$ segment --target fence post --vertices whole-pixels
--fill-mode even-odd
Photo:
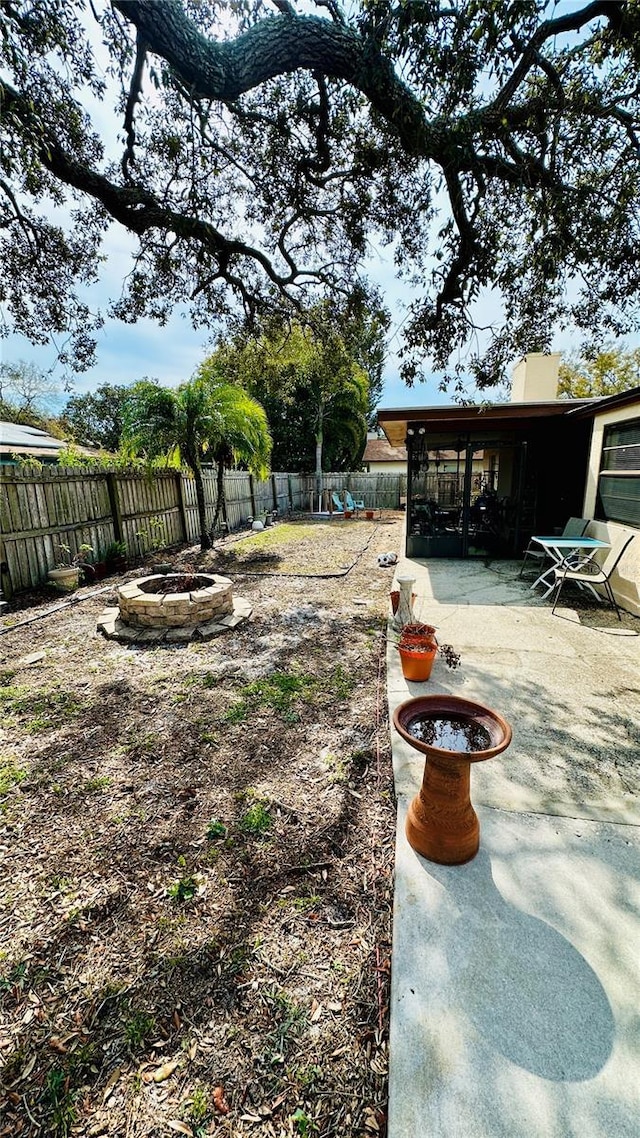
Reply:
[[[256,508],[254,486],[254,478],[252,474],[249,474],[249,484],[252,516],[256,519]]]
[[[10,599],[13,593],[11,578],[7,561],[5,559],[5,549],[3,540],[0,537],[0,614],[1,616],[7,602],[3,597]]]
[[[272,473],[271,478],[272,493],[273,505],[273,509],[277,511],[278,509],[278,501],[277,486],[275,474]]]
[[[177,471],[175,477],[177,492],[177,499],[182,532],[184,541],[188,542],[188,536],[186,512],[185,507],[182,475],[181,471]]]
[[[123,540],[123,532],[122,519],[117,490],[116,477],[114,471],[109,471],[105,475],[113,523],[114,535],[114,539],[117,543]]]
[[[291,475],[287,473],[287,488],[289,504],[289,512],[292,513],[294,512],[294,506],[292,486]]]
[[[222,488],[222,492],[221,515],[224,529],[227,535],[231,532],[228,518],[226,500],[226,487],[225,485],[226,475],[223,471]],[[216,509],[217,507],[217,495],[216,497]]]

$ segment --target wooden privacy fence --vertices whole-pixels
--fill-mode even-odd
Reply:
[[[92,561],[101,560],[108,546],[122,540],[133,558],[180,543],[195,543],[200,535],[194,479],[177,471],[130,472],[63,469],[53,466],[30,473],[14,467],[0,468],[0,592],[7,596],[45,581],[48,571],[61,561],[60,546],[66,546],[73,558],[84,544],[93,548]],[[262,482],[247,473],[233,471],[224,474],[224,497],[220,520],[229,533],[246,526],[248,518],[276,509],[280,516],[310,511],[317,505],[317,486],[314,474],[274,473]],[[398,509],[406,491],[406,476],[399,474],[331,474],[323,474],[323,489],[342,491],[348,488],[355,497],[364,499],[366,507]],[[203,470],[207,528],[213,527],[217,496],[216,470]]]

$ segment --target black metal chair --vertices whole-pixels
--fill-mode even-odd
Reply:
[[[607,598],[615,609],[618,620],[621,620],[620,612],[610,581],[611,576],[616,568],[622,556],[635,535],[624,529],[612,546],[602,566],[592,557],[585,559],[576,568],[568,564],[555,568],[556,584],[556,593],[552,610],[552,616],[557,606],[562,589],[566,581],[572,581],[580,585],[588,587],[599,600],[594,586],[603,586]]]
[[[570,517],[566,523],[563,531],[560,536],[565,537],[580,537],[584,535],[591,519],[586,518]],[[547,556],[546,551],[539,546],[531,539],[525,552],[518,576],[521,577],[527,560],[531,559],[542,563]]]

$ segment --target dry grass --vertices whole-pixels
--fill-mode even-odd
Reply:
[[[94,627],[106,597],[93,598],[22,628],[11,625],[49,608],[50,598],[31,598],[31,607],[4,618],[11,631],[0,638],[3,742],[0,778],[3,859],[0,1053],[8,1109],[1,1135],[268,1135],[381,1136],[385,1128],[391,880],[395,818],[384,697],[384,640],[390,572],[377,569],[377,552],[399,547],[400,521],[391,516],[380,523],[281,524],[255,541],[228,540],[209,556],[187,549],[174,556],[175,569],[207,568],[232,574],[235,592],[253,601],[254,618],[220,640],[183,648],[129,649],[98,637]],[[45,658],[29,665],[24,658],[39,650]]]

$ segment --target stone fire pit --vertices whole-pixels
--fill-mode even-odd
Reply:
[[[106,609],[98,620],[98,629],[109,638],[130,642],[185,642],[192,639],[208,640],[235,627],[252,613],[251,607],[246,599],[233,597],[231,579],[214,574],[197,573],[193,574],[158,574],[140,578],[118,587],[118,607]]]

